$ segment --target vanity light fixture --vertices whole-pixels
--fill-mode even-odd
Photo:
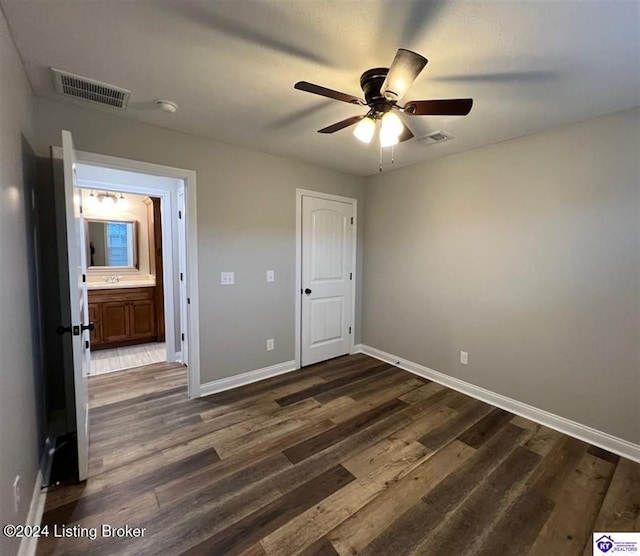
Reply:
[[[129,203],[128,202],[125,198],[123,194],[124,193],[121,193],[117,200],[117,204],[119,208],[123,209],[123,210],[128,208],[129,207]]]
[[[97,208],[98,202],[97,197],[95,192],[96,191],[92,189],[88,198],[87,203],[87,207],[93,209]]]
[[[116,193],[107,191],[97,191],[92,189],[87,203],[90,208],[94,208],[103,207],[101,208],[112,207],[117,205],[123,208],[127,208],[128,204],[122,192],[119,197]]]
[[[109,191],[100,192],[97,196],[98,203],[104,204],[106,202],[107,204],[116,205],[118,201],[118,198],[115,193],[107,192]]]

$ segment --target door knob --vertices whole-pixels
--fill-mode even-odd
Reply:
[[[312,292],[312,290],[308,288],[307,287],[304,291],[305,294],[310,295]]]
[[[87,325],[81,325],[81,331],[89,330],[90,331],[94,331],[95,329],[95,324],[92,322],[91,322]]]

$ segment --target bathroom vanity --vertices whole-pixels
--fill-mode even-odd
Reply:
[[[161,220],[159,199],[127,194],[128,205],[127,210],[116,211],[118,204],[107,216],[89,213],[85,219],[88,250],[88,304],[90,320],[96,326],[91,335],[91,350],[160,341],[164,341],[164,320],[162,267]]]
[[[157,322],[156,318],[155,285],[142,286],[126,284],[122,285],[89,289],[89,310],[90,320],[95,324],[95,328],[91,333],[91,350],[142,343],[153,342],[158,340]]]

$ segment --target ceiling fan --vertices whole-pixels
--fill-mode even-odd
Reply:
[[[360,84],[364,94],[365,100],[355,96],[330,89],[304,81],[297,82],[293,88],[337,100],[361,106],[368,106],[369,110],[366,114],[353,116],[319,130],[319,133],[330,134],[355,124],[354,135],[363,143],[370,143],[375,133],[378,121],[380,121],[380,146],[387,147],[411,139],[414,135],[405,123],[403,123],[395,112],[399,111],[409,116],[428,115],[467,115],[472,108],[473,100],[469,98],[433,100],[414,100],[406,102],[403,107],[397,103],[404,95],[427,63],[427,59],[417,53],[404,49],[398,49],[390,68],[375,68],[365,71],[360,78]]]

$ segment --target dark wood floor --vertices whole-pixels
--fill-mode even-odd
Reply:
[[[101,554],[312,555],[359,554],[400,556],[405,554],[575,556],[590,555],[592,531],[640,531],[640,466],[617,456],[362,355],[341,358],[232,391],[192,401],[187,398],[185,369],[164,364],[90,378],[91,430],[90,478],[85,484],[59,487],[48,494],[43,523],[97,528],[103,524],[146,528],[143,539],[41,539],[38,554]]]

